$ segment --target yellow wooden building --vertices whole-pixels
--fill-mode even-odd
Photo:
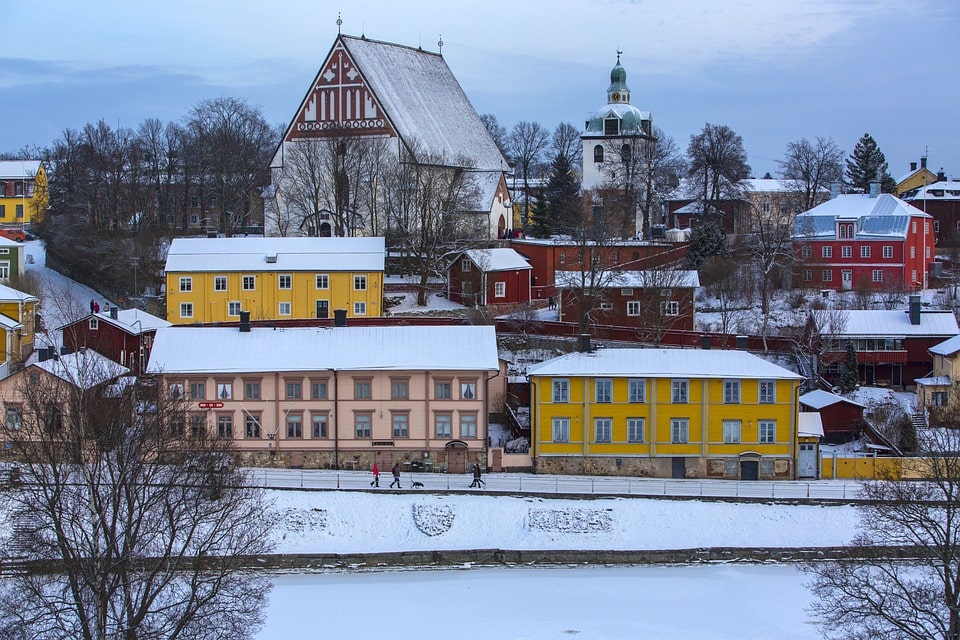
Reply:
[[[347,317],[381,316],[382,308],[385,247],[383,238],[178,238],[172,242],[166,261],[166,288],[167,320],[174,324],[183,324],[239,321],[241,311],[249,311],[251,320],[286,320],[333,317],[335,310],[344,309]]]
[[[592,352],[571,353],[543,363],[528,371],[531,387],[531,436],[535,470],[539,473],[575,473],[686,478],[787,479],[796,477],[798,397],[801,376],[744,351],[673,349],[603,349]]]
[[[0,227],[22,227],[42,219],[48,202],[47,180],[42,163],[38,160],[0,160]]]
[[[40,301],[37,297],[0,284],[0,370],[11,371],[14,365],[27,359],[33,351],[36,327],[36,308]]]

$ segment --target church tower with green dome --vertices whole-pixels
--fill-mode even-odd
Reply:
[[[582,185],[584,189],[597,189],[616,186],[625,170],[624,163],[630,161],[638,147],[651,139],[652,123],[651,112],[639,109],[631,104],[631,93],[627,83],[627,74],[620,60],[622,52],[618,51],[616,63],[610,73],[610,84],[607,90],[607,102],[587,118],[581,137],[582,147]]]

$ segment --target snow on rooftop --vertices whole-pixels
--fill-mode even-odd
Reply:
[[[818,389],[804,394],[799,397],[799,402],[805,405],[818,410],[831,405],[841,402],[852,404],[863,408],[864,405],[839,395],[823,390]]]
[[[39,302],[39,299],[31,294],[23,292],[8,286],[0,284],[0,302],[8,301],[27,302]]]
[[[0,160],[0,178],[6,179],[29,178],[34,178],[38,172],[42,162],[38,160]]]
[[[177,238],[172,241],[168,252],[165,270],[169,272],[192,272],[278,271],[383,271],[385,262],[385,240],[381,237],[345,238],[266,237],[226,238]]]
[[[823,437],[824,433],[821,416],[820,412],[798,412],[798,422],[797,433],[798,437]]]
[[[933,218],[927,214],[890,194],[881,194],[874,196],[867,194],[846,194],[840,195],[796,216],[794,223],[793,236],[799,238],[835,237],[836,231],[835,224],[838,219],[853,220],[857,221],[856,238],[875,237],[906,237],[908,226],[911,218]]]
[[[612,288],[695,288],[700,286],[699,277],[697,270],[644,270],[634,271],[608,270],[603,272],[604,286]],[[581,284],[581,279],[585,274],[589,281],[590,274],[578,270],[570,271],[554,271],[554,280],[556,288],[579,288]]]
[[[494,326],[429,326],[349,327],[275,329],[254,327],[247,333],[235,327],[170,327],[157,330],[148,368],[149,372],[158,373],[300,371],[337,370],[441,370],[496,371],[500,369]]]
[[[612,348],[587,353],[579,352],[563,355],[527,369],[530,376],[572,376],[583,375],[625,377],[634,376],[684,378],[755,378],[801,380],[802,376],[745,351],[733,350],[663,349],[620,349]]]
[[[919,336],[954,336],[960,333],[960,328],[953,313],[948,311],[921,311],[919,325],[911,324],[908,311],[899,310],[838,310],[839,320],[833,325],[841,327],[839,331],[832,331],[828,334],[845,337],[896,337]]]
[[[527,269],[532,269],[531,265],[523,256],[513,249],[509,248],[495,248],[491,249],[472,249],[464,252],[476,266],[483,272],[494,272]]]
[[[341,35],[340,40],[398,132],[408,145],[419,144],[426,153],[441,157],[452,163],[467,160],[478,170],[505,170],[508,165],[442,55],[411,47],[363,38]]]
[[[88,389],[110,380],[130,373],[129,369],[111,360],[92,350],[83,350],[74,353],[59,355],[47,360],[34,362],[29,366],[36,366],[79,388]]]
[[[956,335],[932,347],[928,351],[933,355],[951,356],[959,351],[960,351],[960,335]]]

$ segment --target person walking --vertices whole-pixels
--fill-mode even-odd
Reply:
[[[377,463],[375,462],[372,469],[373,479],[370,484],[375,487],[379,487],[379,478],[380,472]]]
[[[395,463],[392,468],[393,481],[390,486],[390,488],[393,488],[395,484],[397,488],[402,488],[400,482],[400,471],[398,463]]]
[[[481,475],[481,470],[478,463],[476,463],[473,468],[473,480],[469,487],[474,488],[483,488],[483,481]]]

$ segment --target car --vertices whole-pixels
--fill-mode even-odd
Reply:
[[[24,242],[27,238],[27,234],[22,229],[12,228],[0,228],[0,236],[19,242]]]

